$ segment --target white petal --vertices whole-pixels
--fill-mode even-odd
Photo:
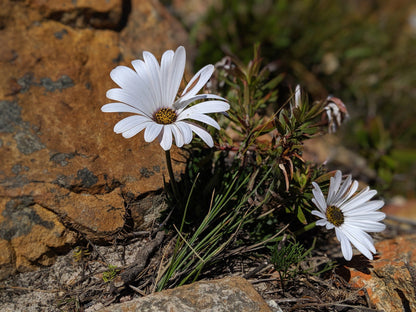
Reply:
[[[343,227],[342,232],[355,247],[365,256],[372,261],[373,257],[369,249],[369,247],[374,250],[375,250],[373,245],[372,247],[372,243],[368,241],[364,235],[358,230],[351,227]]]
[[[141,80],[135,71],[128,67],[124,66],[118,66],[110,72],[110,76],[114,82],[118,84],[121,88],[126,89],[132,89],[134,90],[136,86],[140,84]]]
[[[367,232],[379,232],[384,231],[386,227],[385,224],[375,221],[369,220],[351,219],[351,221],[349,217],[348,221],[345,221],[346,226],[351,226],[362,229],[363,230]]]
[[[130,138],[132,137],[141,131],[149,125],[153,123],[149,121],[138,125],[122,133],[122,136],[125,138]]]
[[[154,102],[152,96],[149,90],[149,83],[148,79],[145,79],[135,71],[125,66],[119,66],[111,71],[110,75],[113,80],[122,88],[127,92],[137,99],[141,105],[145,105],[150,106],[146,103],[150,102]]]
[[[335,227],[332,223],[328,222],[327,221],[326,225],[325,225],[327,230],[330,230],[334,228]]]
[[[314,210],[310,212],[312,213],[311,214],[323,219],[327,219],[326,218],[325,214],[320,211],[316,210]]]
[[[372,240],[367,240],[369,239],[365,236],[366,234],[361,229],[345,226],[342,230],[351,243],[353,245],[364,255],[369,259],[372,260],[372,253],[371,255],[370,249],[375,250],[374,246],[372,244]]]
[[[167,125],[171,128],[173,135],[174,133],[175,142],[178,147],[182,147],[184,144],[184,138],[182,133],[179,128],[176,124],[171,124],[173,125]]]
[[[331,201],[335,204],[334,205],[342,198],[343,200],[345,197],[345,193],[347,192],[350,187],[352,178],[351,175],[348,175],[347,177],[342,183],[338,191],[332,199]]]
[[[342,231],[337,228],[335,228],[337,238],[340,242],[341,246],[341,250],[344,257],[347,261],[350,261],[352,257],[352,249],[351,244],[347,237],[342,233]]]
[[[180,122],[175,122],[175,124],[180,130],[183,136],[184,140],[184,144],[189,144],[192,140],[193,136],[191,128],[186,122],[184,122],[178,121]]]
[[[187,85],[182,94],[183,101],[197,94],[208,81],[212,75],[212,74],[214,70],[214,66],[210,64],[208,65],[207,65],[195,74],[194,76]]]
[[[187,117],[184,117],[185,114],[182,114],[178,116],[177,120],[179,121],[185,119],[185,118],[188,119],[196,120],[207,124],[212,126],[217,129],[220,130],[220,126],[219,125],[214,119],[209,116],[202,114],[194,113]]]
[[[363,231],[361,231],[360,233],[363,242],[372,253],[376,253],[376,248],[375,250],[374,242],[371,236],[367,233]]]
[[[165,151],[170,150],[170,149],[172,145],[172,132],[170,127],[165,127],[167,126],[163,127],[163,131],[160,133],[159,140],[161,146]]]
[[[101,109],[102,112],[123,112],[130,113],[143,114],[140,110],[134,107],[127,104],[121,103],[110,103],[102,106]]]
[[[114,88],[107,91],[107,95],[106,93],[107,98],[121,102],[129,105],[134,107],[138,110],[144,115],[148,116],[150,118],[152,114],[152,107],[146,103],[141,103],[143,102],[139,98],[132,95],[130,93],[123,89],[118,88]]]
[[[186,52],[183,46],[178,47],[173,56],[172,63],[167,77],[166,84],[162,86],[166,87],[167,97],[167,102],[163,105],[170,105],[167,107],[172,107],[179,89],[183,76],[185,67],[186,59]]]
[[[354,180],[347,194],[341,198],[335,203],[334,204],[335,206],[340,207],[357,191],[359,185],[357,181]]]
[[[321,190],[318,185],[314,182],[312,182],[314,187],[315,187],[312,191],[315,200],[312,200],[317,207],[321,212],[325,214],[326,213],[327,205],[323,194]]]
[[[212,138],[210,134],[204,129],[198,125],[188,122],[186,123],[189,125],[193,132],[195,132],[209,147],[213,147],[214,145],[214,143]]]
[[[381,232],[385,230],[386,229],[386,225],[382,223],[378,223],[373,225],[367,226],[369,227],[365,230],[368,232]]]
[[[385,216],[386,215],[382,212],[378,211],[370,211],[368,212],[362,211],[361,207],[357,208],[358,209],[347,211],[349,212],[344,213],[344,216],[352,220],[376,221],[384,220]]]
[[[144,138],[146,142],[152,142],[161,132],[163,128],[163,125],[152,122],[147,126],[144,134]]]
[[[343,213],[346,215],[352,215],[356,213],[361,213],[363,214],[375,211],[383,207],[384,205],[384,201],[380,200],[372,200],[370,201],[365,203],[361,205],[360,205],[359,209],[352,209],[346,212]]]
[[[213,99],[225,101],[227,100],[217,95],[211,94],[199,94],[187,99],[188,100],[183,100],[183,98],[178,99],[173,105],[173,106],[176,110],[180,110],[185,108],[186,107],[191,103],[198,100],[205,99]]]
[[[295,89],[295,107],[299,107],[301,102],[301,90],[300,85],[297,85]]]
[[[162,89],[160,75],[160,69],[158,61],[152,53],[145,51],[143,53],[143,58],[144,62],[148,69],[149,78],[151,82],[151,85],[154,91],[154,95],[156,96],[155,101],[158,105],[162,105]]]
[[[323,219],[318,220],[316,221],[316,225],[321,226],[326,226],[328,224],[327,220]]]
[[[313,188],[318,189],[320,189],[319,185],[315,182],[312,182],[312,184]]]
[[[330,184],[328,192],[327,202],[328,206],[333,205],[334,203],[332,200],[335,196],[338,191],[342,179],[342,175],[341,171],[337,170],[335,174],[335,176],[330,178]]]
[[[171,83],[170,79],[172,68],[172,61],[174,56],[174,52],[172,50],[168,50],[163,53],[161,60],[160,71],[160,76],[162,92],[161,93],[162,97],[161,101],[161,105],[164,106],[168,107],[168,103],[170,105],[173,101],[169,100],[172,98],[172,93],[169,89],[170,83]],[[173,100],[175,95],[174,93],[173,98]]]
[[[131,63],[134,69],[139,76],[143,78],[145,76],[141,76],[145,73],[143,72],[146,72],[146,76],[148,70],[145,64],[142,60],[133,60]]]
[[[150,108],[151,111],[155,111],[161,107],[160,98],[160,90],[155,90],[152,77],[153,75],[150,70],[148,66],[141,60],[135,60],[131,62],[138,75],[142,78],[143,85],[142,87],[146,89],[150,100],[146,99],[146,103]]]
[[[329,125],[332,125],[330,129],[329,130],[330,133],[334,133],[336,130],[335,126],[333,122],[333,119],[331,111],[329,108],[325,107],[326,112],[328,120]]]
[[[161,63],[160,68],[161,66],[161,71],[159,72],[166,74],[166,77],[161,76],[164,80],[168,75],[169,73],[169,70],[171,67],[174,54],[175,54],[173,50],[168,50],[164,52],[161,59]]]
[[[215,101],[207,101],[200,103],[188,108],[181,112],[181,114],[185,114],[186,118],[191,114],[194,113],[215,113],[224,112],[228,110],[229,110],[230,106],[228,103],[222,101],[218,101],[214,100]]]
[[[149,118],[143,116],[137,115],[133,115],[135,116],[130,116],[119,121],[114,127],[114,132],[118,133],[122,133],[127,131],[128,130],[145,122],[150,122]]]
[[[346,212],[350,210],[350,209],[354,209],[358,207],[368,201],[377,194],[377,191],[373,190],[369,190],[369,187],[367,187],[358,194],[353,197],[345,203],[339,208],[344,212]]]

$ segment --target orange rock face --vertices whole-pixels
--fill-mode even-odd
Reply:
[[[390,311],[416,311],[416,235],[407,236],[383,241],[375,245],[379,255],[373,261],[364,263],[357,258],[348,267],[350,275],[350,282],[352,286],[359,288],[364,288],[367,292],[370,299],[375,308],[379,310]]]
[[[0,248],[5,251],[0,257],[0,279],[14,270],[24,271],[38,265],[48,265],[57,250],[62,251],[76,241],[77,234],[81,233],[93,240],[109,240],[125,226],[125,197],[133,198],[163,188],[163,176],[168,177],[163,151],[157,142],[145,143],[141,133],[128,141],[113,132],[113,126],[123,116],[115,114],[105,114],[100,111],[101,106],[110,102],[105,96],[107,90],[116,86],[109,77],[110,71],[119,64],[128,65],[132,59],[140,58],[142,50],[148,50],[160,56],[161,51],[183,44],[187,35],[180,25],[161,5],[154,1],[131,1],[131,7],[126,7],[121,0],[101,1],[49,1],[41,0],[19,1],[5,0],[0,3],[0,230]],[[172,159],[182,161],[183,157],[174,149]],[[184,168],[176,161],[173,169],[178,173]]]

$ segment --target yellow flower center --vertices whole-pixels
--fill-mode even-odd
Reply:
[[[333,206],[329,206],[327,209],[326,213],[326,217],[329,222],[336,226],[339,226],[343,224],[344,222],[344,216],[341,210],[337,207]]]
[[[171,124],[176,121],[177,115],[175,111],[169,108],[160,108],[154,115],[154,120],[159,124]]]

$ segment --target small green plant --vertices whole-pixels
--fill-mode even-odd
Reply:
[[[104,272],[103,273],[102,277],[104,282],[111,282],[116,276],[120,270],[119,268],[115,266],[110,264],[109,266],[108,264],[108,270]]]
[[[328,201],[342,197],[351,198],[358,185],[349,175],[341,186],[342,175],[339,170],[333,179],[325,175],[323,167],[303,159],[304,141],[327,132],[331,122],[340,126],[346,110],[341,101],[328,103],[329,98],[313,101],[302,91],[299,85],[294,89],[280,86],[284,75],[278,72],[276,63],[264,63],[260,53],[260,46],[255,44],[252,59],[246,63],[233,56],[227,56],[215,65],[207,65],[190,81],[179,99],[173,102],[172,86],[179,85],[179,80],[172,84],[162,78],[167,73],[182,73],[185,53],[184,47],[178,48],[176,52],[168,51],[163,54],[160,67],[155,65],[158,61],[149,53],[144,53],[144,63],[150,62],[153,66],[136,68],[137,73],[144,71],[143,75],[130,75],[132,71],[118,67],[112,71],[112,77],[130,96],[137,93],[135,85],[127,82],[132,78],[144,83],[141,77],[152,76],[153,92],[143,89],[143,94],[155,101],[154,105],[124,96],[120,89],[111,89],[106,95],[125,104],[111,103],[102,107],[103,112],[133,112],[139,116],[129,116],[117,123],[113,130],[129,138],[146,128],[144,135],[145,141],[150,142],[158,137],[160,145],[165,150],[166,162],[171,186],[166,188],[168,201],[172,209],[176,210],[165,229],[171,232],[172,239],[163,255],[160,267],[153,279],[153,290],[158,291],[192,282],[203,276],[207,268],[224,262],[224,258],[236,255],[235,250],[246,252],[267,248],[279,241],[272,251],[271,260],[280,277],[282,289],[289,278],[294,278],[297,274],[317,272],[309,267],[299,265],[309,257],[314,245],[308,251],[297,240],[300,234],[324,223],[338,227],[344,222],[343,207],[327,206]],[[187,148],[190,156],[183,177],[179,183],[174,175],[170,150],[174,139],[178,148]],[[114,280],[120,270],[115,266],[109,265],[102,278],[106,283]],[[372,228],[375,232],[382,230],[382,225],[377,223],[385,214],[373,213]],[[209,84],[209,93],[196,95],[212,75],[216,66],[216,71]],[[160,106],[159,93],[172,101],[170,108]],[[346,238],[341,242],[349,253],[343,256],[351,259],[350,241]],[[188,145],[193,139],[194,131],[205,144]],[[327,209],[331,211],[338,211],[339,220],[326,213]],[[198,122],[207,124],[218,130],[214,132],[201,126]],[[221,113],[216,121],[207,113]],[[372,250],[361,250],[370,259]],[[374,204],[380,208],[383,202],[379,201]],[[326,201],[323,192],[329,194]],[[362,234],[362,238],[368,240],[368,236]],[[326,182],[330,179],[329,191]],[[286,90],[281,96],[280,90]],[[365,191],[374,196],[374,192]]]
[[[323,102],[310,102],[300,94],[300,87],[296,101],[293,95],[289,95],[289,99],[280,100],[276,89],[282,79],[282,75],[276,75],[271,64],[263,64],[259,46],[255,45],[252,60],[246,64],[232,57],[226,57],[221,64],[217,64],[217,70],[211,84],[211,92],[218,93],[229,100],[230,109],[221,121],[225,128],[214,134],[217,151],[206,154],[200,153],[198,157],[189,159],[187,177],[194,179],[190,191],[183,192],[188,196],[180,226],[173,226],[178,237],[173,254],[167,263],[168,268],[158,280],[157,290],[196,280],[208,263],[212,264],[231,246],[237,247],[243,244],[257,244],[265,246],[282,239],[282,230],[290,225],[275,222],[286,214],[288,219],[299,221],[290,224],[293,230],[310,228],[307,202],[312,198],[310,184],[320,176],[321,170],[315,165],[305,162],[302,157],[303,141],[322,132],[320,117],[323,111]],[[201,168],[210,168],[207,172]],[[195,155],[195,147],[191,152]]]
[[[285,240],[283,240],[275,245],[272,251],[271,261],[279,275],[281,286],[284,291],[285,287],[285,282],[288,278],[296,276],[300,271],[299,264],[307,258],[310,254],[310,250],[305,250],[304,246],[298,242],[294,243],[290,241],[286,244]]]
[[[74,250],[73,253],[73,257],[76,262],[78,262],[82,261],[91,254],[88,248],[86,247],[77,246]]]

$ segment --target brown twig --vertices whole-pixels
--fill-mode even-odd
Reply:
[[[301,304],[297,304],[288,310],[289,312],[293,311],[297,311],[302,308],[313,307],[327,307],[332,306],[350,308],[360,308],[360,311],[365,312],[384,312],[381,310],[368,308],[363,306],[359,306],[344,304],[341,302],[321,303],[317,303],[309,302],[311,303]]]

